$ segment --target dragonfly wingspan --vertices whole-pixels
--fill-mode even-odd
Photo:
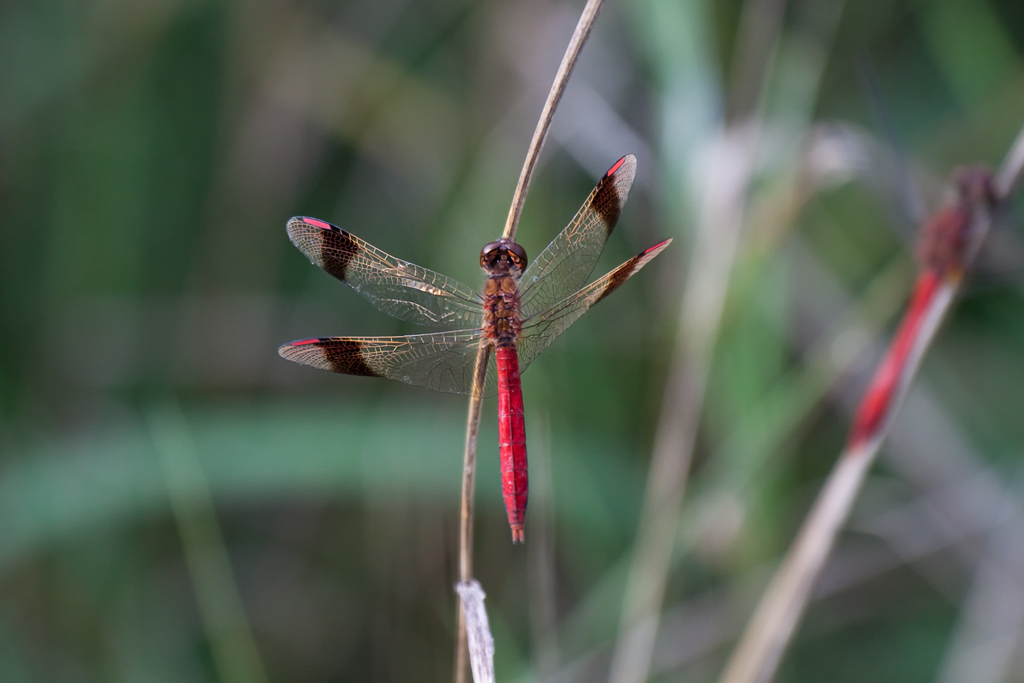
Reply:
[[[528,267],[520,281],[521,298],[520,303],[524,317],[533,316],[565,299],[581,288],[589,278],[609,236],[616,224],[636,174],[637,160],[631,153],[621,159],[605,174],[571,222]]]
[[[516,342],[521,372],[563,332],[592,306],[610,294],[665,249],[673,240],[668,239],[653,246],[625,262],[615,269],[537,316],[524,320],[521,333]]]
[[[485,334],[480,328],[446,332],[392,337],[332,337],[301,340],[282,345],[278,350],[280,355],[287,360],[325,370],[352,375],[383,377],[448,393],[467,394],[471,391],[478,347]],[[488,371],[484,396],[496,394],[496,374],[492,366]],[[493,354],[490,363],[494,364]]]
[[[382,310],[401,319],[421,324],[466,324],[474,328],[449,332],[391,337],[340,337],[305,339],[281,346],[278,354],[291,361],[344,374],[379,376],[450,393],[470,393],[477,351],[482,337],[483,299],[469,287],[443,275],[392,256],[332,224],[314,218],[298,217],[289,220],[287,231],[292,242],[315,264],[355,289]],[[571,222],[532,263],[520,280],[523,327],[516,343],[520,372],[591,306],[612,292],[661,252],[672,240],[653,246],[591,284],[583,287],[620,215],[636,173],[636,156],[626,155],[607,172]],[[497,392],[493,355],[485,386],[485,396]]]
[[[307,217],[294,217],[287,224],[289,238],[313,263],[350,286],[383,311],[397,318],[418,324],[458,326],[478,326],[482,319],[482,299],[473,289],[451,278],[392,256],[344,230],[324,221]]]

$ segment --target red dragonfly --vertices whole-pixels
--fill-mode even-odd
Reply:
[[[910,382],[915,363],[908,362],[923,353],[951,298],[991,227],[993,214],[1000,201],[991,172],[981,167],[968,167],[958,171],[954,177],[955,197],[923,224],[916,251],[920,268],[909,306],[890,347],[877,370],[855,417],[849,440],[850,446],[859,446],[879,436],[885,423],[893,417],[895,400]]]
[[[636,156],[628,155],[616,162],[600,181],[571,222],[528,267],[525,249],[506,237],[485,245],[479,261],[487,276],[483,293],[438,273],[394,257],[330,223],[310,217],[292,217],[286,229],[291,240],[313,263],[353,288],[382,311],[412,323],[463,327],[452,331],[391,337],[323,337],[294,341],[279,347],[279,355],[288,360],[341,374],[383,377],[450,393],[471,393],[477,354],[482,342],[495,350],[485,379],[484,396],[498,393],[500,450],[503,491],[513,542],[523,542],[528,485],[524,416],[520,376],[535,358],[591,306],[607,296],[668,246],[670,239],[654,245],[589,285],[585,285],[618,219],[635,176]]]

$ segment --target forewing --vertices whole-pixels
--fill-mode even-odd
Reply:
[[[472,288],[436,272],[394,257],[330,223],[309,217],[294,217],[288,222],[287,231],[291,240],[313,263],[350,286],[383,311],[397,318],[419,324],[432,324],[478,326],[482,319],[482,300]]]
[[[579,290],[589,278],[609,236],[616,224],[634,179],[636,171],[636,157],[631,154],[622,158],[605,174],[571,222],[528,267],[521,280],[521,306],[524,316],[536,315]]]
[[[467,394],[471,391],[477,353],[484,334],[479,328],[438,333],[388,337],[345,337],[315,338],[291,342],[280,347],[279,354],[287,360],[321,369],[344,374],[387,378],[448,393]],[[484,396],[494,395],[496,388],[496,374],[492,366],[488,370]]]
[[[566,298],[540,315],[524,320],[521,333],[517,339],[517,347],[520,371],[525,371],[526,367],[563,332],[592,306],[609,295],[660,253],[673,241],[669,239],[647,249],[599,279]]]

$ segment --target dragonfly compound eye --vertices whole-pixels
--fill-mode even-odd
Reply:
[[[525,250],[519,245],[513,242],[508,242],[506,245],[509,255],[513,263],[522,270],[526,267],[528,259]]]
[[[493,266],[499,254],[499,251],[503,245],[500,241],[497,241],[486,244],[481,251],[480,260],[480,265],[485,268]]]
[[[502,257],[507,257],[509,261],[520,269],[524,269],[527,261],[527,256],[525,250],[519,245],[506,239],[502,239],[494,242],[489,243],[482,248],[480,259],[480,263],[482,267],[489,269],[495,268]]]

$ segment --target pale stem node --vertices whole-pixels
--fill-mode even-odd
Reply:
[[[462,604],[468,639],[468,649],[474,683],[495,683],[493,662],[494,645],[484,604],[485,594],[480,585],[475,579],[468,582],[461,582],[455,585]]]

